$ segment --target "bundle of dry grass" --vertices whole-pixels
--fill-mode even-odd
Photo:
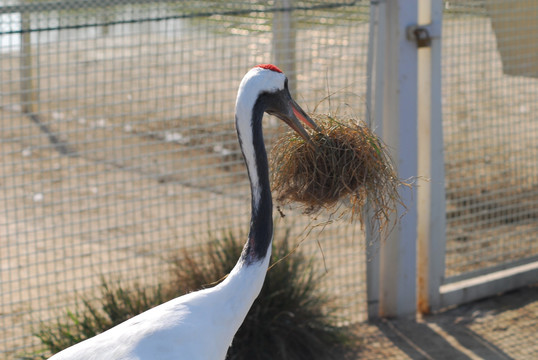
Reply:
[[[321,209],[336,210],[342,199],[350,206],[345,207],[343,213],[351,214],[352,219],[358,217],[363,224],[363,207],[369,198],[373,214],[373,220],[382,228],[388,223],[390,215],[401,201],[398,189],[400,185],[409,185],[399,179],[393,167],[386,148],[380,140],[367,126],[352,119],[339,119],[326,115],[315,114],[311,116],[321,128],[322,132],[312,134],[312,142],[308,143],[294,132],[288,132],[278,139],[271,153],[273,181],[273,188],[277,195],[277,200],[282,203],[298,202],[302,204],[306,213],[316,213]]]

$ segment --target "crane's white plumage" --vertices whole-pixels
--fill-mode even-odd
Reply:
[[[235,333],[241,324],[249,309],[261,289],[269,261],[270,255],[262,261],[247,266],[244,261],[238,262],[233,270],[223,282],[214,287],[191,293],[167,302],[130,319],[119,325],[94,337],[65,350],[53,357],[53,359],[86,359],[91,360],[118,359],[185,359],[198,360],[223,359]]]
[[[269,186],[267,163],[260,123],[264,110],[279,117],[304,136],[308,136],[298,121],[300,119],[310,126],[315,127],[314,123],[290,97],[286,77],[273,65],[260,65],[247,72],[240,85],[236,103],[236,128],[251,182],[252,212],[250,233],[242,255],[235,267],[225,280],[214,287],[191,293],[172,300],[140,314],[111,329],[71,347],[53,356],[53,360],[73,359],[90,360],[132,360],[136,359],[213,360],[224,359],[234,336],[262,287],[270,259],[272,238],[272,205]]]

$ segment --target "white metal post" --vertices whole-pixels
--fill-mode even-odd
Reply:
[[[422,313],[428,313],[440,308],[440,288],[443,282],[445,267],[445,236],[446,232],[443,141],[441,91],[441,31],[443,4],[442,0],[419,0],[418,24],[430,27],[431,45],[419,49],[418,56],[418,174],[417,200],[418,204],[417,262],[418,310]]]
[[[382,130],[377,119],[382,117],[383,111],[382,103],[383,93],[383,80],[381,68],[383,64],[385,45],[385,24],[384,17],[379,15],[384,13],[385,3],[372,2],[370,9],[370,18],[368,51],[367,72],[369,74],[367,88],[367,112],[366,117],[368,125],[375,130],[378,135],[382,137]],[[374,318],[379,316],[379,258],[380,246],[378,228],[374,228],[375,224],[371,221],[367,221],[366,232],[366,257],[367,305],[368,318]],[[367,203],[367,217],[371,220],[372,212]]]
[[[406,38],[406,27],[417,24],[417,0],[388,0],[386,1],[372,1],[372,6],[378,8],[372,12],[377,18],[370,19],[377,27],[373,40],[377,49],[370,86],[376,86],[368,92],[376,97],[373,103],[369,104],[369,108],[375,110],[373,122],[377,132],[388,146],[398,169],[399,176],[404,179],[416,178],[417,172],[417,50],[416,43]],[[406,316],[416,314],[416,251],[417,217],[416,197],[413,189],[401,187],[401,198],[407,208],[400,207],[394,217],[395,226],[385,239],[381,239],[378,258],[374,258],[368,270],[374,270],[367,276],[370,282],[379,279],[378,316]],[[369,312],[370,317],[375,306],[375,294],[369,293],[369,301],[372,305]],[[379,273],[371,268],[379,262]],[[375,234],[368,242],[375,239]]]

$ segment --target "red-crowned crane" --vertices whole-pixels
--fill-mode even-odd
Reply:
[[[269,264],[273,234],[272,207],[268,163],[262,130],[262,120],[264,111],[281,119],[306,139],[310,138],[300,121],[313,128],[318,127],[292,98],[288,89],[287,78],[275,65],[263,64],[253,68],[243,77],[238,90],[235,111],[236,130],[248,172],[251,190],[251,218],[248,238],[238,262],[224,281],[214,287],[190,293],[160,305],[134,317],[98,335],[62,351],[50,359],[57,360],[63,359],[128,360],[141,359],[208,360],[224,359],[234,336],[242,323],[262,287]]]

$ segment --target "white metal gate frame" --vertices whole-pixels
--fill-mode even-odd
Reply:
[[[391,150],[401,179],[416,178],[415,187],[411,189],[402,189],[401,195],[407,209],[400,208],[400,214],[405,213],[383,243],[372,240],[378,237],[374,229],[368,233],[367,270],[368,314],[370,318],[389,316],[412,316],[418,313],[430,313],[449,306],[461,304],[517,288],[535,282],[538,277],[538,261],[509,264],[499,268],[487,269],[482,273],[445,280],[445,241],[446,222],[441,93],[441,29],[443,10],[443,0],[372,0],[371,5],[368,71],[371,75],[368,84],[368,110],[367,117]]]

